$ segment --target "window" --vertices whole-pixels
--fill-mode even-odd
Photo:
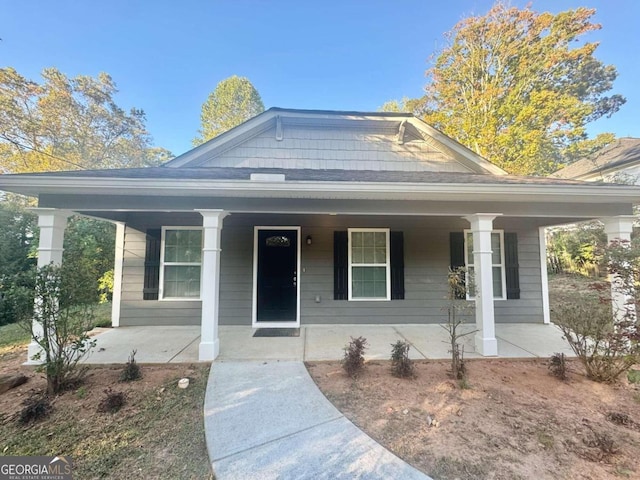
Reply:
[[[202,248],[202,229],[198,227],[163,227],[160,276],[161,294],[161,299],[200,299],[201,264]]]
[[[389,242],[390,234],[389,229],[348,229],[348,258],[349,264],[348,275],[349,300],[390,300],[390,265]]]
[[[492,262],[493,284],[493,289],[494,299],[505,299],[506,286],[505,269],[504,242],[504,232],[501,230],[496,230],[491,233]],[[473,278],[474,270],[473,247],[473,238],[471,230],[465,230],[465,266],[468,272]],[[467,299],[473,299],[475,295],[473,281],[467,293]]]

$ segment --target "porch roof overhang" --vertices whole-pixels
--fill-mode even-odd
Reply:
[[[0,189],[29,196],[124,196],[147,197],[203,197],[305,199],[388,200],[504,202],[611,204],[615,203],[630,204],[640,203],[640,187],[635,186],[545,178],[433,172],[387,172],[322,170],[312,171],[299,170],[218,168],[210,169],[181,169],[156,167],[141,169],[61,172],[42,174],[0,175]],[[256,179],[251,179],[251,173],[262,174]]]

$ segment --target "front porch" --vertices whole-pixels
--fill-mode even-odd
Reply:
[[[409,354],[414,360],[451,358],[448,352],[448,333],[438,324],[413,325],[309,325],[300,327],[300,337],[252,337],[255,330],[248,326],[219,326],[220,354],[215,361],[306,361],[339,360],[343,355],[343,349],[351,337],[363,336],[368,340],[369,348],[366,353],[366,359],[389,360],[392,344],[399,340],[408,341],[412,346]],[[200,342],[200,326],[141,326],[106,329],[96,336],[97,345],[86,363],[93,364],[123,364],[133,349],[137,350],[136,361],[140,363],[189,363],[198,361],[198,349]],[[553,324],[511,324],[496,324],[496,335],[499,358],[526,358],[547,357],[557,352],[573,355],[567,343],[563,340],[560,330]],[[465,358],[482,358],[475,350],[474,335],[463,336]],[[475,324],[466,324],[461,327],[462,332],[475,329]]]

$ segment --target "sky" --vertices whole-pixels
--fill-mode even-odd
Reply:
[[[272,1],[227,0],[111,0],[107,1],[57,0],[0,0],[0,67],[12,67],[26,77],[40,82],[41,69],[54,66],[69,76],[109,73],[118,85],[117,104],[123,108],[143,108],[154,143],[178,155],[190,149],[199,127],[201,106],[218,82],[232,75],[247,76],[262,96],[265,107],[335,110],[376,111],[386,100],[420,96],[426,83],[425,73],[432,54],[445,45],[443,34],[468,15],[487,13],[493,0],[409,0],[397,1],[361,0]],[[611,119],[602,119],[590,126],[589,133],[612,132],[619,136],[640,137],[640,15],[640,0],[532,0],[533,10],[558,12],[583,6],[597,9],[593,20],[603,28],[584,38],[601,43],[595,56],[604,63],[616,65],[619,75],[613,91],[626,97],[627,103]],[[530,2],[511,0],[512,5],[522,7]]]

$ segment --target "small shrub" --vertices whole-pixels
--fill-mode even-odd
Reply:
[[[606,416],[607,420],[617,425],[626,426],[632,426],[635,422],[630,418],[628,414],[620,412],[608,412]]]
[[[117,412],[124,406],[126,397],[123,392],[115,392],[110,388],[106,388],[108,389],[104,390],[105,396],[99,403],[97,411],[100,413],[109,413],[113,414]]]
[[[467,289],[474,290],[474,277],[464,268],[450,269],[447,279],[448,290],[447,299],[447,320],[445,324],[441,325],[449,334],[449,339],[451,359],[451,373],[454,379],[460,381],[460,388],[467,388],[468,384],[466,380],[467,371],[464,362],[464,350],[459,341],[463,337],[475,333],[475,330],[464,333],[460,332],[459,328],[464,322],[465,324],[463,315],[474,308],[474,304],[466,300]]]
[[[49,397],[45,395],[37,393],[32,395],[23,402],[24,407],[22,409],[19,414],[19,423],[25,425],[46,418],[53,410]]]
[[[601,461],[617,453],[619,449],[618,449],[614,440],[608,433],[596,431],[592,426],[586,425],[591,430],[592,436],[583,440],[588,447],[595,448],[599,450],[594,459],[594,460]]]
[[[629,383],[636,384],[640,383],[640,370],[632,369],[627,372],[627,378],[629,382]]]
[[[410,347],[410,343],[399,340],[394,344],[392,344],[391,367],[392,375],[401,378],[411,378],[415,377],[415,370],[414,365],[408,354]]]
[[[120,375],[120,381],[123,382],[134,381],[142,378],[142,375],[140,367],[135,360],[135,356],[138,350],[133,350],[127,362]]]
[[[342,365],[347,374],[352,378],[355,378],[361,374],[364,368],[364,352],[367,347],[367,340],[361,336],[356,338],[351,337],[351,340],[344,349],[344,357],[342,361]]]
[[[554,353],[550,358],[549,367],[548,367],[552,375],[561,380],[565,381],[568,379],[567,374],[566,357],[564,353]]]
[[[83,387],[78,388],[76,392],[76,394],[77,398],[82,399],[84,399],[85,398],[87,394],[87,390],[86,387],[82,386]]]

